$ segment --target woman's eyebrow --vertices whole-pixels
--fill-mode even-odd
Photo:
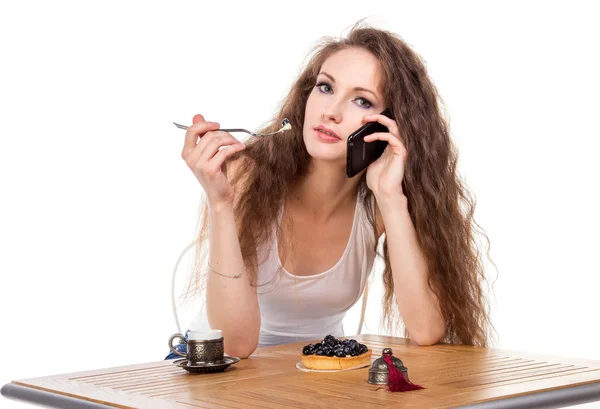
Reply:
[[[377,94],[373,91],[370,90],[366,88],[360,87],[355,87],[352,89],[359,91],[363,91],[368,92],[372,94],[377,98],[378,98]],[[333,76],[323,71],[318,74],[320,75],[324,75],[331,79],[332,82],[335,83],[335,80]]]

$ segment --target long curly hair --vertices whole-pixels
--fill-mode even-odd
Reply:
[[[240,171],[230,177],[236,194],[234,209],[240,244],[247,271],[251,276],[253,285],[257,284],[258,247],[271,243],[274,225],[283,259],[293,247],[293,242],[283,243],[282,226],[291,227],[291,223],[282,220],[278,224],[278,215],[292,186],[309,170],[311,159],[303,141],[303,126],[307,100],[316,83],[316,78],[324,61],[333,54],[346,48],[361,48],[373,54],[381,64],[383,98],[397,122],[407,151],[402,189],[408,200],[408,209],[427,262],[430,289],[436,294],[446,325],[446,332],[441,342],[481,346],[488,345],[491,325],[487,300],[482,284],[486,281],[481,252],[478,247],[476,233],[480,233],[486,243],[489,256],[489,239],[474,220],[475,200],[457,173],[458,153],[450,137],[449,126],[440,111],[441,100],[436,88],[428,76],[424,62],[399,36],[391,32],[363,25],[359,21],[344,38],[325,37],[313,47],[312,56],[280,105],[279,112],[260,129],[259,133],[278,131],[283,119],[288,117],[293,130],[271,137],[251,137],[246,142],[247,148],[228,159],[238,162]],[[381,256],[385,264],[383,275],[384,294],[382,322],[392,334],[402,323],[395,300],[392,270],[386,238]],[[376,240],[375,210],[371,205],[372,191],[366,186],[366,171],[359,182],[362,204],[366,209]],[[197,246],[201,248],[208,236],[208,211],[205,203],[201,208]],[[196,269],[188,289],[202,282],[201,269]],[[411,337],[406,328],[403,336]]]

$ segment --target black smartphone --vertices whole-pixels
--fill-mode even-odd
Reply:
[[[366,168],[383,154],[388,142],[378,140],[370,142],[365,142],[364,139],[368,135],[379,132],[389,132],[388,128],[378,122],[369,122],[364,125],[351,134],[347,140],[347,161],[346,172],[348,177],[352,178]],[[391,112],[387,109],[380,114],[392,118]]]

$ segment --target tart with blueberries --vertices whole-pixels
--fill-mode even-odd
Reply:
[[[302,361],[305,367],[309,369],[320,370],[341,370],[370,364],[372,352],[366,345],[358,343],[355,339],[347,339],[341,340],[336,338],[331,335],[327,335],[322,342],[314,344],[309,344],[303,347],[302,352]]]

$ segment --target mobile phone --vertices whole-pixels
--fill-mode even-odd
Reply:
[[[377,122],[368,122],[350,135],[347,140],[347,159],[346,174],[350,179],[366,168],[383,154],[388,142],[377,140],[370,142],[365,142],[364,139],[368,135],[379,132],[389,132],[388,128]],[[392,119],[391,110],[387,109],[380,113]]]

